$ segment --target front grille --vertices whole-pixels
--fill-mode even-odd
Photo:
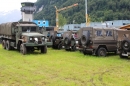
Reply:
[[[38,44],[42,44],[42,41],[38,41]]]

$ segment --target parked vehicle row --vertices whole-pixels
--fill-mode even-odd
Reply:
[[[129,34],[130,36],[130,31],[128,30],[123,30],[113,27],[100,28],[98,27],[83,27],[82,29],[81,27],[79,31],[68,31],[64,32],[60,35],[61,37],[60,45],[64,46],[64,49],[68,51],[74,51],[78,49],[79,51],[83,52],[84,55],[89,54],[99,56],[107,56],[107,53],[114,53],[117,54],[118,52],[121,58],[128,57],[130,55],[129,51],[130,53],[130,39]],[[55,39],[53,43],[53,48],[56,42],[58,45],[58,39]],[[76,37],[74,37],[74,35],[76,32]],[[58,47],[57,48],[58,50]],[[61,47],[60,48],[61,50]]]
[[[78,50],[82,52],[83,52],[84,55],[89,54],[99,56],[107,56],[107,52],[108,54],[109,52],[117,54],[118,51],[120,57],[123,58],[130,56],[130,30],[124,30],[112,27],[101,28],[97,27],[85,27],[81,28],[77,31],[67,31],[63,32],[59,31],[50,31],[45,33],[47,34],[41,33],[40,34],[39,29],[38,27],[35,23],[31,22],[8,22],[10,23],[6,23],[0,24],[0,38],[2,45],[3,48],[7,50],[16,49],[22,53],[22,54],[26,54],[28,52],[32,52],[36,50],[40,50],[42,54],[43,53],[47,53],[47,47],[48,43],[52,44],[52,48],[55,49],[60,49],[64,48],[67,51],[74,51]]]

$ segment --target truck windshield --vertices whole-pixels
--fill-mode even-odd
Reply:
[[[36,32],[36,27],[31,27],[27,26],[29,27],[25,26],[27,27],[22,27],[22,32]]]
[[[61,33],[57,33],[57,37],[61,37],[63,35]]]

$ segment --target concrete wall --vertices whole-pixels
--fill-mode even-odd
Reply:
[[[22,20],[25,21],[33,21],[33,14],[27,14],[24,12],[22,12]]]

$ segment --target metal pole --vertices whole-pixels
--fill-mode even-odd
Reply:
[[[87,25],[87,21],[88,23],[87,18],[88,18],[87,9],[87,0],[85,0],[85,5],[86,15],[85,13],[86,17],[86,27]]]
[[[59,20],[58,15],[58,11],[56,9],[56,31],[58,31],[59,27]]]

